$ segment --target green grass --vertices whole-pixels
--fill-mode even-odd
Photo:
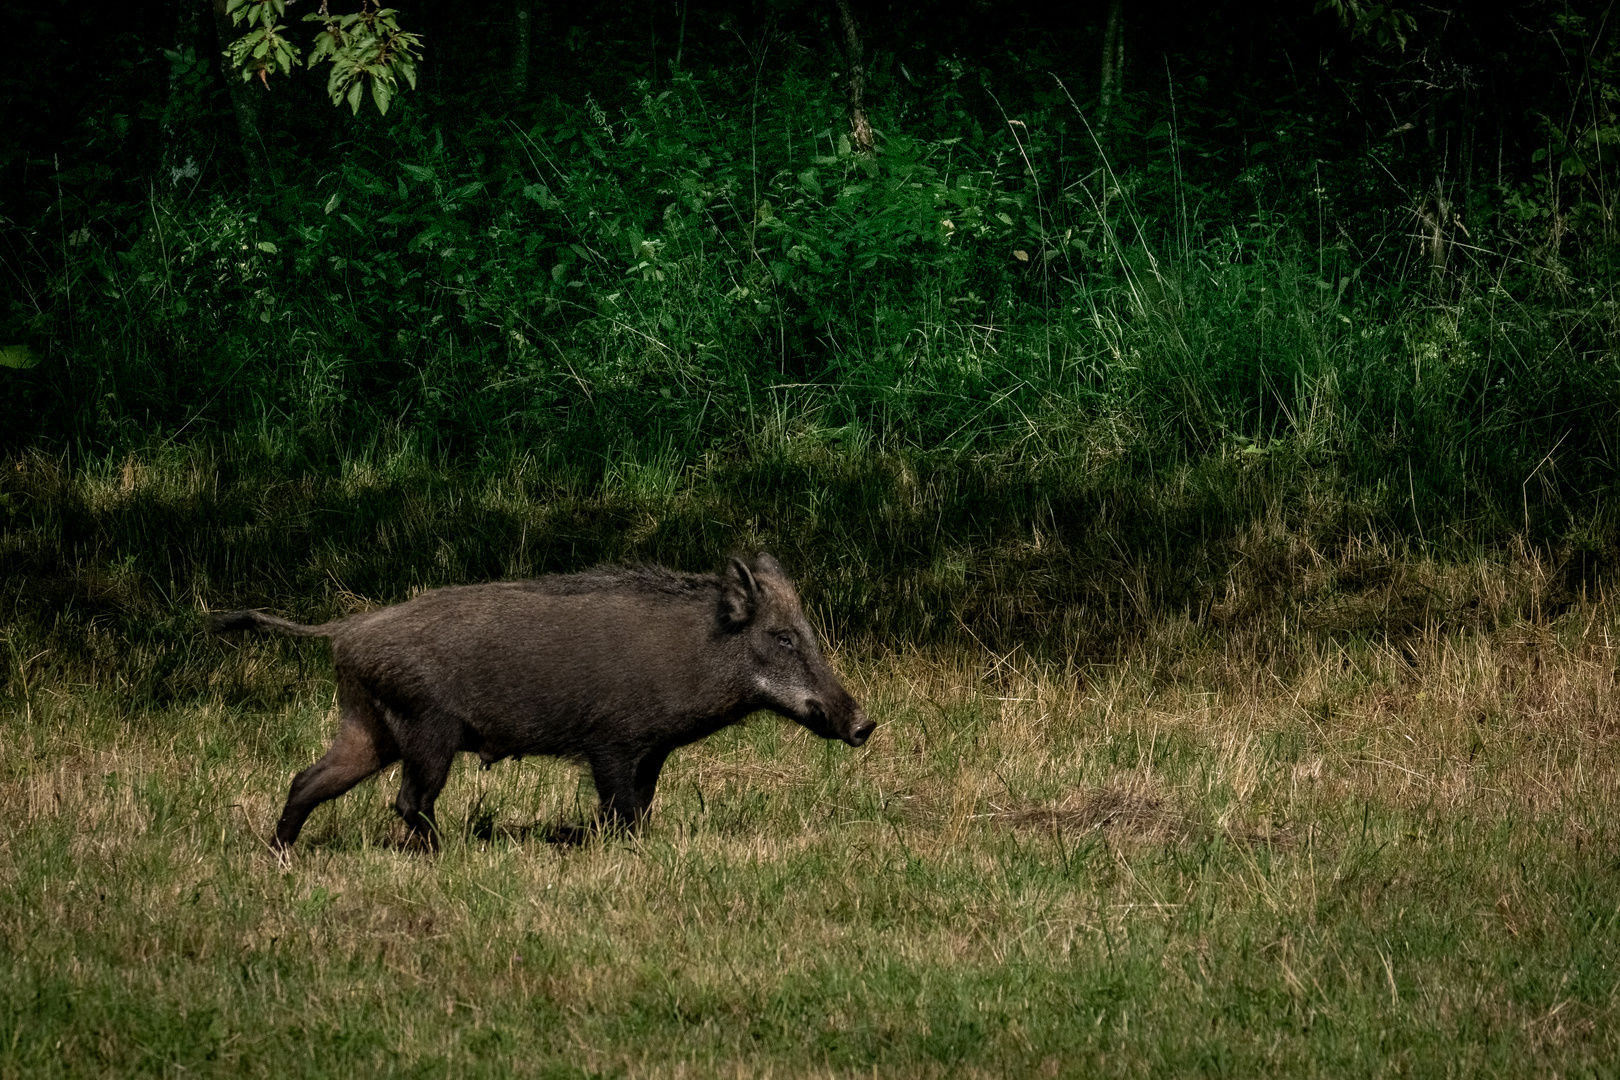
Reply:
[[[1128,412],[1068,418],[1056,405],[1036,431],[932,450],[783,408],[720,448],[658,447],[573,458],[547,447],[468,460],[435,456],[395,428],[356,452],[270,430],[209,439],[156,438],[114,455],[73,459],[36,448],[0,462],[0,636],[7,662],[0,729],[0,1075],[250,1074],[731,1075],[1611,1075],[1620,1056],[1620,864],[1614,859],[1620,615],[1613,599],[1611,504],[1521,486],[1525,524],[1564,517],[1552,539],[1506,533],[1504,509],[1414,517],[1418,479],[1358,481],[1351,440],[1332,453],[1297,430],[1154,462]],[[545,841],[551,826],[585,821],[595,796],[576,768],[546,760],[457,769],[440,804],[444,852],[406,851],[387,776],[319,810],[287,863],[265,844],[291,776],[319,755],[335,724],[326,646],[280,639],[226,644],[201,634],[201,610],[259,604],[307,620],[398,600],[426,587],[645,558],[696,570],[764,545],[783,557],[852,688],[882,726],[858,752],[764,717],[674,756],[646,833],[563,849]]]
[[[108,686],[13,685],[0,752],[0,1075],[868,1075],[1612,1075],[1620,1055],[1620,864],[1615,861],[1618,616],[1611,603],[1586,602],[1555,619],[1381,641],[1299,631],[1274,644],[1269,661],[1244,636],[1162,619],[1111,664],[1072,668],[967,650],[845,649],[834,658],[882,727],[856,752],[763,717],[672,758],[647,832],[570,849],[544,842],[546,825],[581,820],[593,801],[588,777],[549,759],[456,770],[440,806],[448,840],[439,856],[403,849],[388,776],[320,809],[286,863],[264,843],[291,773],[318,755],[335,722],[318,652],[291,654],[279,645],[207,646],[223,685],[285,684],[274,704],[233,704],[218,695],[152,706]]]
[[[752,80],[748,126],[707,105],[743,101],[735,72],[686,79],[609,115],[557,103],[525,130],[494,114],[450,132],[404,99],[388,124],[289,177],[272,208],[226,188],[83,202],[58,183],[50,213],[7,229],[20,299],[5,323],[42,361],[0,380],[0,948],[0,1076],[176,1074],[805,1075],[1614,1075],[1620,1055],[1620,872],[1615,840],[1620,454],[1612,244],[1573,207],[1543,244],[1521,197],[1477,214],[1443,274],[1412,268],[1409,197],[1365,188],[1364,162],[1333,164],[1304,140],[1272,165],[1174,155],[1104,162],[1046,111],[1021,113],[1019,155],[943,108],[927,136],[894,124],[876,163],[821,150],[816,128],[841,108],[822,70]],[[260,605],[308,622],[405,598],[424,588],[645,560],[696,571],[763,547],[780,556],[880,731],[854,753],[765,718],[676,755],[645,833],[560,849],[545,834],[590,814],[590,781],[550,760],[455,772],[441,805],[443,852],[404,851],[388,776],[321,808],[285,863],[265,843],[291,775],[317,756],[335,724],[325,646],[284,640],[227,645],[200,634],[202,611]]]
[[[630,279],[605,262],[579,284],[503,249],[524,234],[466,233],[467,272],[417,251],[417,300],[395,288],[388,238],[363,244],[361,303],[318,232],[261,246],[258,221],[223,203],[157,208],[173,247],[64,249],[61,349],[0,385],[19,425],[0,460],[0,645],[0,1076],[165,1074],[663,1076],[1614,1075],[1620,1055],[1620,862],[1616,862],[1616,372],[1601,298],[1573,308],[1474,268],[1425,301],[1397,283],[1324,286],[1296,237],[1149,258],[1146,238],[1070,255],[1075,280],[1015,280],[986,245],[863,284],[838,272],[779,291],[756,250],[673,224],[656,273]],[[325,645],[283,640],[228,644],[201,635],[203,610],[260,605],[308,622],[405,598],[424,588],[645,560],[696,571],[763,547],[782,557],[879,733],[855,752],[764,717],[675,755],[646,832],[563,849],[546,841],[553,826],[587,821],[595,792],[575,767],[544,760],[456,770],[440,806],[443,852],[407,850],[388,775],[317,811],[290,861],[266,845],[290,777],[318,756],[336,723]]]

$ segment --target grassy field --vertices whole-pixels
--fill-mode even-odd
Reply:
[[[1084,12],[1038,35],[1013,11],[974,61],[916,38],[897,79],[873,63],[875,158],[839,140],[845,99],[809,5],[748,5],[760,45],[682,2],[675,64],[539,19],[534,39],[566,43],[544,93],[496,107],[508,12],[437,20],[430,42],[461,32],[477,78],[431,78],[383,117],[305,124],[280,90],[262,115],[266,170],[231,171],[237,120],[187,33],[121,24],[113,45],[33,19],[28,105],[0,211],[0,830],[0,1078],[67,1076],[1614,1076],[1620,1073],[1620,652],[1620,235],[1603,147],[1616,141],[1613,25],[1567,5],[1519,4],[1518,22],[1424,15],[1406,50],[1402,5],[1323,4],[1302,38],[1309,12],[1145,17],[1124,96],[1100,109],[1065,75]],[[317,810],[289,858],[266,843],[292,776],[325,749],[337,721],[324,642],[208,639],[204,612],[256,606],[311,623],[445,586],[645,561],[696,572],[765,548],[780,558],[878,732],[857,751],[764,716],[673,756],[645,832],[562,847],[547,838],[592,818],[591,779],[555,760],[458,765],[438,806],[443,850],[412,850],[393,811],[394,771]],[[1355,25],[1364,54],[1315,52],[1331,8]],[[651,36],[654,4],[620,7]],[[1151,24],[1184,45],[1149,48]]]
[[[265,844],[291,774],[318,755],[336,722],[324,645],[278,641],[190,646],[224,689],[157,701],[106,680],[76,683],[13,655],[0,771],[0,1076],[165,1075],[682,1076],[983,1075],[1603,1076],[1620,1065],[1620,864],[1616,858],[1619,609],[1598,593],[1551,611],[1408,620],[1401,632],[1343,633],[1346,609],[1397,605],[1415,583],[1437,611],[1471,611],[1540,589],[1547,570],[1525,554],[1465,565],[1406,560],[1398,572],[1269,622],[1159,617],[1107,663],[1068,663],[955,645],[905,651],[876,638],[843,641],[833,660],[882,726],[858,752],[764,716],[675,755],[645,833],[567,849],[544,840],[550,824],[585,820],[594,799],[588,776],[554,760],[458,765],[439,807],[447,842],[437,856],[402,848],[391,773],[318,811],[287,862]]]
[[[0,1077],[152,1074],[589,1076],[1613,1075],[1620,1070],[1620,871],[1614,827],[1620,631],[1612,354],[1578,352],[1595,316],[1584,307],[1536,320],[1482,292],[1454,311],[1381,302],[1344,316],[1283,261],[1254,272],[1241,259],[1158,293],[991,338],[927,333],[826,384],[752,380],[735,364],[661,393],[656,363],[622,386],[610,371],[461,443],[376,412],[272,415],[163,425],[132,398],[102,419],[116,438],[21,445],[0,458],[0,969]],[[316,812],[289,861],[266,844],[290,777],[320,754],[336,726],[324,643],[207,640],[201,611],[259,605],[307,622],[402,599],[423,588],[645,560],[694,571],[763,547],[779,555],[879,731],[857,752],[766,717],[674,755],[645,833],[560,848],[552,827],[588,822],[595,792],[576,767],[546,760],[457,769],[438,807],[447,842],[437,855],[404,848],[391,774]],[[63,409],[111,399],[84,364],[29,373]],[[174,400],[248,402],[258,390],[225,368]],[[264,360],[265,379],[302,379],[279,352]],[[147,385],[139,349],[109,367]],[[97,332],[110,355],[139,336]]]

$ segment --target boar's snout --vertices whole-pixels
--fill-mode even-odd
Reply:
[[[865,743],[877,726],[847,692],[839,694],[840,699],[827,704],[813,698],[803,704],[803,713],[809,721],[801,720],[804,725],[823,737],[841,739],[853,747],[860,747]]]
[[[860,747],[866,742],[876,726],[864,713],[857,709],[857,720],[851,725],[849,733],[844,740],[853,747]]]

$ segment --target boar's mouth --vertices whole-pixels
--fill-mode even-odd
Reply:
[[[856,707],[848,718],[847,730],[841,731],[837,729],[820,701],[812,700],[805,702],[800,714],[793,719],[823,738],[830,739],[840,739],[853,747],[860,747],[866,742],[876,725],[866,717],[863,711]]]

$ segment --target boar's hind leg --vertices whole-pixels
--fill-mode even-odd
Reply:
[[[402,768],[402,780],[395,806],[397,811],[418,838],[436,846],[438,833],[434,811],[435,802],[445,783],[459,745],[450,744],[445,746],[413,747],[406,752]]]
[[[310,812],[322,802],[335,798],[400,757],[395,741],[381,720],[377,704],[362,689],[341,681],[338,694],[343,717],[339,733],[326,754],[318,762],[296,775],[276,829],[276,845],[285,849],[294,842]]]

